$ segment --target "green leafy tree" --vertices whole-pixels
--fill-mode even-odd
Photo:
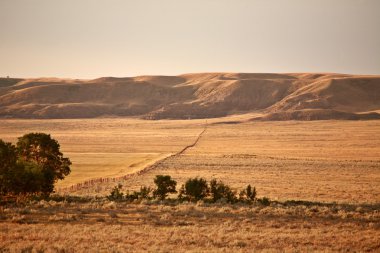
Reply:
[[[22,162],[18,162],[16,168],[12,172],[12,178],[13,186],[10,188],[12,192],[16,194],[35,193],[43,193],[43,186],[46,184],[44,175],[42,171],[42,167],[34,163],[20,161]]]
[[[207,182],[204,178],[200,178],[196,177],[197,178],[191,178],[186,181],[185,185],[182,186],[179,194],[179,198],[182,199],[187,199],[191,201],[197,201],[203,199],[208,196],[209,192],[209,188]]]
[[[60,145],[56,140],[52,139],[50,135],[42,133],[30,133],[18,138],[17,147],[19,158],[19,160],[25,164],[34,164],[33,169],[29,170],[37,174],[43,174],[43,181],[41,184],[40,192],[47,194],[53,192],[55,183],[59,180],[61,180],[71,172],[70,167],[71,163],[69,159],[64,157],[60,150]]]
[[[177,182],[170,177],[172,176],[166,175],[156,175],[154,182],[156,184],[156,188],[153,192],[154,197],[159,199],[163,200],[167,197],[169,193],[175,193],[177,192],[176,189]]]
[[[4,194],[5,193],[9,192],[10,189],[13,184],[12,181],[12,176],[13,172],[16,167],[17,157],[17,151],[15,146],[0,139],[0,193]]]

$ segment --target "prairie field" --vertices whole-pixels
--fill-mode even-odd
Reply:
[[[201,203],[193,204],[184,204],[157,203],[146,201],[138,203],[117,203],[104,200],[93,200],[86,203],[43,201],[35,202],[26,206],[20,206],[0,209],[0,252],[7,252],[253,252],[378,252],[380,248],[379,234],[380,230],[380,219],[379,206],[353,205],[313,205],[274,203],[267,207],[256,205],[250,206],[242,205],[210,204]]]
[[[16,142],[18,137],[30,132],[42,132],[49,133],[60,142],[63,153],[73,162],[71,175],[56,185],[57,194],[83,196],[106,196],[116,184],[122,184],[124,190],[137,190],[141,185],[153,186],[154,175],[169,174],[178,182],[178,187],[190,177],[202,176],[208,180],[215,178],[223,181],[237,190],[249,184],[256,187],[259,197],[267,196],[274,202],[268,207],[257,205],[249,206],[208,204],[120,203],[94,199],[86,203],[52,202],[36,202],[26,206],[0,207],[0,232],[1,236],[0,251],[46,250],[56,252],[98,251],[103,252],[147,251],[154,252],[204,252],[299,251],[364,251],[375,252],[379,250],[380,226],[379,210],[380,196],[380,121],[295,121],[273,122],[245,121],[245,115],[225,118],[202,120],[163,120],[155,121],[126,118],[113,118],[70,120],[23,120],[5,119],[0,121],[0,138],[7,141]],[[100,178],[114,179],[85,185],[80,183]],[[302,200],[310,204],[285,205],[290,200]],[[51,236],[56,229],[63,232]]]
[[[159,163],[155,167],[139,175],[135,173],[163,158],[175,154],[195,141],[206,125],[206,120],[173,120],[147,121],[135,119],[40,120],[2,120],[0,126],[0,139],[15,142],[19,136],[29,132],[47,132],[59,141],[64,154],[73,161],[72,172],[68,177],[57,184],[57,190],[88,180],[99,178],[115,178],[128,174],[134,175],[124,180],[117,180],[128,189],[136,189],[143,185],[151,185],[156,174],[169,174],[181,184],[189,177],[201,176],[207,179],[215,178],[220,179],[234,187],[240,188],[248,184],[256,186],[259,194],[277,200],[299,199],[313,201],[321,201],[347,203],[380,203],[380,121],[320,121],[254,122],[236,123],[236,118],[208,119],[206,130],[195,145],[179,155],[172,156]],[[70,193],[81,195],[105,195],[118,182],[110,182],[77,188]]]

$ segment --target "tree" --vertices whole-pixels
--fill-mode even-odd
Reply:
[[[163,200],[166,198],[169,193],[175,193],[177,192],[176,189],[177,182],[170,177],[172,176],[166,175],[156,175],[154,182],[155,183],[157,188],[153,191],[153,193],[154,197]]]
[[[231,203],[235,203],[237,200],[235,192],[227,185],[226,185],[221,181],[218,182],[216,179],[214,179],[210,181],[210,190],[211,196],[214,202],[218,201],[219,200],[224,199],[228,202]]]
[[[200,178],[196,177],[197,178],[191,178],[186,181],[185,185],[182,186],[180,191],[179,198],[187,199],[191,201],[197,201],[203,199],[207,196],[209,192],[209,188],[207,182],[204,178]]]
[[[46,183],[44,175],[42,169],[42,167],[37,164],[30,162],[19,161],[16,166],[12,171],[10,175],[10,180],[13,184],[8,187],[8,191],[15,194],[36,193],[44,193],[43,188]]]
[[[17,149],[20,162],[27,164],[32,164],[33,169],[29,171],[43,176],[43,180],[41,183],[40,192],[47,194],[51,193],[54,188],[54,183],[62,179],[70,173],[70,167],[71,163],[69,159],[64,157],[60,150],[60,145],[56,140],[52,139],[50,135],[42,133],[29,133],[19,138],[17,144]]]
[[[16,168],[17,156],[16,147],[10,143],[4,142],[4,141],[0,139],[0,193],[5,193],[9,191],[9,189],[13,184],[11,178],[12,173],[15,168]]]

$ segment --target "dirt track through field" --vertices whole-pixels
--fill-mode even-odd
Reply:
[[[207,120],[203,129],[198,135],[194,142],[189,145],[185,146],[182,150],[173,154],[163,158],[150,165],[148,165],[140,170],[123,176],[115,177],[101,178],[97,178],[89,180],[67,187],[59,188],[58,192],[68,193],[77,191],[81,189],[86,188],[92,187],[98,184],[105,183],[113,182],[117,182],[141,175],[147,172],[155,169],[169,159],[177,157],[184,153],[189,149],[194,147],[197,145],[201,138],[207,130]]]

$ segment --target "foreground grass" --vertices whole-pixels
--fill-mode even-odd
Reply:
[[[235,204],[180,203],[173,201],[160,202],[143,200],[132,203],[109,201],[105,199],[94,199],[72,198],[62,201],[37,201],[27,204],[7,204],[0,207],[0,252],[142,252],[237,252],[268,251],[362,251],[375,252],[380,250],[380,205],[346,205],[330,203],[318,203],[297,201],[279,202],[272,202],[270,206]]]

